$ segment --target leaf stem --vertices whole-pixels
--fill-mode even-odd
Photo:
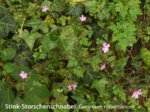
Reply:
[[[21,31],[23,28],[24,24],[26,20],[26,16],[23,20],[22,24],[21,25]]]

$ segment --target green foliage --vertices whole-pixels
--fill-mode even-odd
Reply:
[[[102,80],[94,80],[92,84],[92,87],[96,89],[100,95],[104,95],[106,86],[108,83],[109,82],[105,79],[100,79]]]
[[[125,67],[127,63],[128,57],[127,57],[117,60],[114,59],[113,62],[111,66],[113,69],[113,74],[117,76],[118,77],[125,75],[124,74],[124,67]]]
[[[20,71],[24,70],[25,71],[29,71],[29,68],[26,66],[22,66],[24,65],[20,66],[13,63],[5,63],[4,67],[3,65],[3,70],[2,74],[6,75],[10,75],[12,77],[16,79],[19,79],[18,73],[19,75]]]
[[[148,49],[144,48],[141,50],[141,57],[146,65],[150,68],[150,51]]]
[[[128,46],[129,46],[131,47],[136,41],[135,33],[136,29],[134,25],[128,22],[129,23],[125,22],[121,22],[123,23],[118,22],[118,23],[115,24],[117,25],[112,25],[110,28],[113,32],[112,40],[113,42],[117,42],[117,46],[116,44],[117,49],[119,49],[125,51]]]
[[[10,14],[4,13],[6,11],[3,9],[1,10],[0,11],[0,37],[4,37],[8,35],[9,32],[13,32],[17,29],[17,25],[15,21],[13,19]]]
[[[67,0],[65,1],[70,2],[68,3],[72,6],[78,5],[76,4],[81,3],[87,0]]]
[[[77,38],[76,33],[74,27],[70,25],[71,26],[67,26],[63,28],[61,34],[60,33],[60,38],[62,45],[62,47],[66,53],[70,53],[65,55],[67,55],[72,54],[72,51],[75,50],[75,43],[77,43]]]
[[[85,4],[87,12],[91,13],[89,14],[93,16],[96,14],[100,13],[105,6],[106,2],[105,0],[91,0],[93,1],[89,1],[85,2]]]
[[[36,41],[36,39],[41,37],[41,34],[37,32],[33,33],[28,33],[30,32],[26,30],[22,31],[21,29],[17,31],[19,32],[18,38],[17,35],[15,38],[16,40],[23,39],[26,43],[30,49],[31,51],[33,49],[35,41]]]
[[[115,95],[117,95],[121,100],[125,102],[126,100],[126,95],[122,88],[120,87],[114,86],[113,89],[115,91],[113,91]]]
[[[5,108],[6,104],[13,104],[15,97],[15,96],[12,90],[7,83],[0,81],[0,91],[1,93],[0,98],[0,102],[1,110],[4,112],[12,112],[12,110],[6,110],[6,106]]]
[[[150,100],[149,98],[145,104],[146,107],[150,107]],[[148,111],[150,111],[150,108],[148,108]]]
[[[1,10],[0,13],[0,37],[4,37],[8,35],[9,32],[14,32],[17,28],[17,24],[16,23],[10,15],[8,14],[1,13]]]
[[[141,11],[139,6],[140,2],[139,0],[133,0],[135,1],[131,0],[129,1],[117,1],[115,5],[115,9],[117,13],[118,12],[119,13],[119,17],[117,18],[120,18],[122,20],[127,20],[131,22],[135,21],[137,18],[137,16],[141,14]]]
[[[41,48],[44,53],[48,53],[49,52],[56,47],[56,42],[51,39],[53,38],[57,38],[52,36],[54,35],[50,35],[45,37],[44,37],[41,42],[42,48]]]
[[[7,48],[5,49],[0,52],[0,56],[3,61],[9,61],[13,60],[13,59],[16,55],[16,49],[14,48]]]
[[[25,95],[24,100],[26,104],[31,104],[29,105],[34,104],[39,104],[44,102],[48,102],[48,99],[50,95],[50,93],[47,87],[43,85],[39,85],[41,86],[32,86],[32,88],[28,90],[27,90]]]
[[[104,108],[98,110],[96,109],[87,109],[88,107],[82,109],[76,108],[80,105],[96,106],[100,105],[105,106],[113,105],[132,106],[136,107],[130,111],[139,112],[144,112],[149,111],[149,95],[150,69],[150,29],[149,0],[0,0],[0,112],[46,112],[50,111],[59,112],[65,112],[91,111],[95,112],[100,111],[104,112],[109,110],[114,112],[123,111],[127,112],[131,110],[115,108],[111,110]],[[24,104],[31,105],[73,105],[77,107],[73,110],[51,109],[12,109],[6,110],[5,104],[20,105]],[[132,97],[133,93],[139,89],[143,92],[137,99]]]

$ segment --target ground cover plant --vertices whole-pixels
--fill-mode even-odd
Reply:
[[[0,0],[0,112],[91,112],[150,112],[150,0]]]

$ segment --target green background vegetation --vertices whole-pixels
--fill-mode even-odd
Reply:
[[[5,104],[37,104],[52,105],[56,104],[85,105],[117,105],[136,106],[130,112],[150,112],[150,0],[44,0],[0,0],[0,112],[30,112],[31,110],[5,110]],[[138,89],[142,89],[143,93],[141,97],[138,99],[131,98],[132,93]],[[101,49],[104,42],[110,43],[110,49],[108,53],[103,53]],[[75,82],[77,83],[77,89],[73,91],[68,91],[67,86]],[[23,80],[19,75],[22,70],[28,73],[28,78]],[[87,20],[84,22],[79,21],[82,14],[86,16]],[[41,7],[46,5],[49,9],[47,12],[42,12]],[[112,112],[112,110],[90,110],[95,112]],[[106,63],[106,67],[102,72],[100,69],[100,64]],[[66,112],[80,112],[79,108],[72,110],[66,110]],[[32,112],[47,112],[52,110],[32,110]],[[121,112],[121,109],[114,109],[113,112]],[[64,110],[53,110],[55,112],[64,112]],[[122,109],[122,112],[128,112],[130,110]],[[89,110],[84,110],[84,112],[88,112]]]

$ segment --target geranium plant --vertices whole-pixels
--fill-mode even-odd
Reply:
[[[94,112],[126,112],[130,111],[137,112],[150,112],[150,28],[150,1],[148,0],[1,0],[0,3],[0,112],[78,112],[82,111],[87,112],[91,111]]]

